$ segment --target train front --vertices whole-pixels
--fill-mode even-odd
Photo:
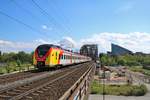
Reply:
[[[49,62],[50,56],[49,58],[50,52],[50,50],[52,45],[47,44],[43,44],[43,45],[38,46],[35,51],[33,57],[33,62],[34,66],[35,66],[40,69],[41,68],[46,68],[44,67],[49,66]]]

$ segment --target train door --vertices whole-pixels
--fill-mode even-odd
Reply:
[[[59,61],[60,51],[56,50],[55,53],[55,64],[59,64]]]
[[[50,60],[50,64],[52,65],[56,65],[57,63],[57,52],[54,48],[51,53]]]
[[[54,50],[52,50],[50,56],[51,54],[50,59],[50,65],[54,65],[54,61],[55,55]]]

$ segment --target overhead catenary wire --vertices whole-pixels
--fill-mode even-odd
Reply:
[[[71,33],[72,32],[72,28],[68,26],[71,26],[70,23],[69,19],[63,13],[61,13],[62,11],[58,6],[56,6],[55,2],[53,2],[53,0],[47,0],[48,1],[48,3],[52,9],[52,6],[53,6],[53,8],[55,11],[54,11],[56,15],[58,15],[60,18],[62,18],[62,19],[65,22],[65,24],[67,24],[65,27],[68,30],[69,33]],[[57,12],[57,8],[59,10],[59,14],[58,14],[58,12]],[[59,16],[59,14],[62,16]],[[53,4],[53,5],[52,5]],[[67,22],[66,21],[67,21]],[[68,24],[67,24],[68,23]]]
[[[45,10],[38,4],[33,0],[30,0],[33,2],[34,6],[36,6],[39,10],[40,8],[40,12],[45,16],[48,18],[49,22],[53,24],[53,26],[54,24],[56,28],[57,27],[56,22]],[[57,30],[55,31],[59,32],[57,34],[58,36],[58,34],[61,35],[59,31]],[[52,18],[53,20],[50,19]],[[55,22],[53,22],[54,20]]]
[[[0,14],[6,17],[7,17],[12,20],[24,26],[37,33],[43,36],[44,36],[42,32],[29,25],[18,19],[9,15],[6,13],[0,10]]]
[[[34,19],[43,23],[40,18],[39,18],[30,11],[25,8],[19,4],[16,0],[11,0],[9,1],[13,2],[13,4],[19,8],[20,8],[20,10],[24,11],[26,13],[34,18]]]
[[[2,15],[9,18],[10,19],[18,23],[19,24],[20,24],[35,32],[37,33],[35,34],[40,34],[41,36],[46,37],[46,38],[50,36],[49,34],[45,34],[47,33],[40,31],[42,30],[37,29],[31,25],[26,23],[27,22],[25,22],[21,20],[16,17],[14,17],[3,11],[3,9],[0,9],[1,10],[0,13]],[[35,6],[39,8],[41,13],[45,16],[47,16],[49,20],[47,20],[53,24],[53,25],[58,26],[56,25],[62,26],[54,19],[56,18],[54,18],[37,3],[35,1],[36,0],[30,0],[33,2],[34,1],[34,7]],[[12,1],[16,6],[17,7],[21,10],[21,11],[27,13],[25,14],[31,15],[34,19],[32,20],[38,20],[39,22],[38,17],[39,16],[35,16],[34,13],[33,13],[24,6],[17,2],[17,0],[9,0]],[[56,35],[59,37],[61,36],[59,36],[58,35],[61,35],[61,33],[64,34],[61,32],[59,32],[60,30],[57,30],[55,31],[57,34],[58,31],[58,34]],[[35,4],[35,2],[37,4],[36,6]],[[31,4],[33,5],[33,3],[30,3]]]
[[[31,12],[23,7],[15,0],[9,0],[11,1],[19,8],[21,8],[19,9],[25,12],[29,15],[33,17],[35,19],[33,20],[41,21],[39,22],[44,23],[39,19],[41,18],[39,18],[36,16]],[[43,13],[41,12],[45,17],[45,13],[47,12]],[[55,31],[59,34],[61,32]],[[44,32],[47,36],[48,36],[48,34]],[[49,21],[51,22],[50,19]],[[44,25],[46,24],[43,24],[43,26]],[[39,7],[40,7],[40,6],[39,5]]]
[[[42,23],[44,22],[38,17],[28,10],[23,7],[15,0],[9,0],[14,3],[14,5],[18,7],[19,9],[23,11],[29,15],[33,17],[33,19],[37,21],[38,23],[40,21]],[[48,34],[44,32],[42,33],[45,33],[48,37]],[[43,25],[44,25],[44,24],[43,23]]]
[[[49,20],[52,24],[51,18],[54,22],[53,23],[56,27],[58,23],[58,25],[62,28],[63,28],[63,26],[57,22],[53,16],[52,16],[46,11],[34,0],[32,0],[33,3],[38,9],[39,7],[40,11],[42,14],[48,16],[46,17],[50,19]],[[69,32],[65,30],[64,33],[66,31],[68,34]],[[56,25],[56,23],[57,23],[57,24]],[[65,29],[65,28],[64,27],[64,29]]]

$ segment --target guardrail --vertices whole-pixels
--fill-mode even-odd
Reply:
[[[81,76],[78,80],[69,90],[64,93],[64,95],[58,100],[83,100],[86,95],[88,95],[88,89],[90,86],[91,81],[93,78],[93,77],[95,70],[96,66],[95,68],[95,64],[92,64],[90,68]]]

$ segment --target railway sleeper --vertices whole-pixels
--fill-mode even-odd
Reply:
[[[8,91],[7,94],[10,95],[16,95],[20,94],[20,93],[13,91]]]
[[[28,99],[26,100],[33,100],[33,97],[29,96],[24,97],[27,98],[24,100]]]
[[[31,94],[27,96],[32,97],[33,100],[40,100],[41,97],[40,94],[36,93],[31,93]]]
[[[18,92],[22,93],[23,91],[22,90],[14,89],[14,92]]]
[[[48,89],[46,88],[42,88],[43,91],[48,91]]]
[[[27,90],[31,87],[19,87],[19,90]]]
[[[6,100],[12,97],[13,96],[4,95],[0,95],[0,100],[2,98],[6,98]]]
[[[26,85],[22,87],[26,88],[30,88],[30,86],[28,85]]]
[[[40,90],[36,91],[36,92],[43,94],[41,93],[45,93],[43,91]]]
[[[36,96],[40,96],[39,95],[38,93],[32,93],[32,95]]]

